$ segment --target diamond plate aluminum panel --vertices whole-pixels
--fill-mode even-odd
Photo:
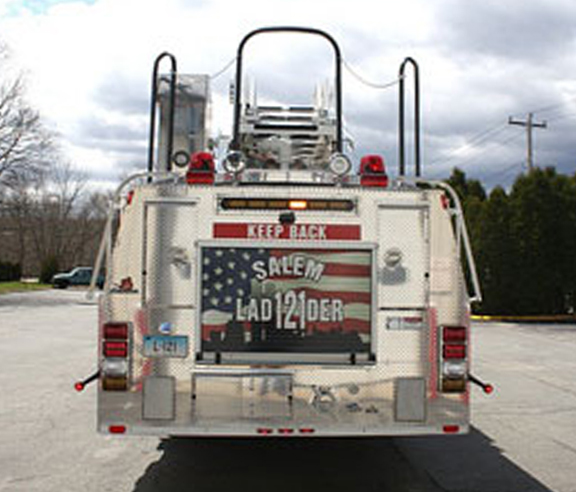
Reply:
[[[469,417],[467,395],[444,395],[437,390],[438,339],[434,327],[443,324],[457,325],[466,321],[467,307],[463,278],[457,258],[457,241],[447,212],[441,208],[438,192],[386,191],[293,186],[284,194],[291,196],[350,198],[358,201],[357,212],[328,218],[320,213],[298,216],[301,223],[335,222],[361,225],[362,243],[377,243],[378,269],[382,268],[386,250],[395,246],[401,250],[407,272],[403,283],[393,276],[384,279],[380,273],[377,296],[379,309],[373,312],[372,342],[376,359],[371,364],[355,366],[344,360],[330,366],[317,361],[306,365],[280,361],[257,364],[211,365],[212,377],[195,377],[207,369],[195,360],[200,338],[198,308],[198,242],[215,242],[212,236],[214,222],[220,213],[228,220],[244,223],[277,220],[277,216],[262,211],[244,214],[220,212],[217,207],[217,193],[251,196],[270,196],[270,187],[226,188],[145,185],[137,189],[131,208],[125,210],[114,242],[112,258],[108,265],[108,275],[112,287],[101,300],[101,320],[130,321],[132,328],[131,389],[123,393],[99,391],[99,427],[104,431],[107,424],[121,422],[128,424],[130,432],[153,435],[170,434],[205,434],[252,435],[259,425],[315,427],[317,434],[400,434],[442,432],[442,423],[448,422],[466,426]],[[175,379],[174,419],[168,424],[142,420],[143,386],[147,377]],[[190,355],[184,359],[153,359],[142,356],[142,336],[159,332],[162,326],[169,326],[172,334],[189,337]],[[425,418],[418,422],[397,422],[393,413],[399,409],[397,380],[426,381]],[[116,287],[125,276],[131,276],[134,284],[132,292],[120,292]],[[290,398],[279,389],[282,376],[290,380]],[[274,376],[276,383],[267,383],[263,373],[271,371],[282,372]],[[412,232],[407,233],[400,224],[406,220]],[[246,247],[254,247],[256,241],[244,241]],[[237,378],[238,372],[251,377]],[[203,397],[198,398],[198,383]],[[331,245],[318,243],[314,247]]]

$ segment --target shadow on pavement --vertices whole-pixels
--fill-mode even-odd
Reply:
[[[449,491],[494,492],[553,492],[524,470],[508,459],[489,437],[473,427],[468,435],[447,437],[442,436],[403,438],[395,440],[397,447],[408,459],[411,463],[417,463],[419,468],[424,469],[433,482],[442,490]]]
[[[192,439],[174,438],[161,441],[162,457],[156,462],[152,463],[135,485],[134,492],[243,490],[272,492],[320,490],[347,491],[362,490],[428,492],[447,491],[488,492],[552,492],[504,456],[488,437],[474,428],[469,435],[453,437],[383,438],[348,439],[343,438],[317,439]]]
[[[301,492],[317,490],[348,491],[364,490],[393,491],[404,490],[434,492],[438,490],[426,477],[418,477],[390,439],[292,439],[288,438],[238,439],[209,439],[189,440],[172,438],[162,442],[163,456],[156,462],[151,464],[135,485],[134,492],[179,491],[231,491]]]

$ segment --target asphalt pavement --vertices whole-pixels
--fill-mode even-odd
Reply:
[[[78,394],[71,388],[75,380],[90,374],[95,369],[97,308],[79,291],[48,291],[0,296],[0,492],[131,491],[137,492],[242,490],[259,491],[329,490],[492,492],[576,492],[576,325],[525,325],[482,323],[475,325],[473,355],[476,375],[495,384],[496,392],[488,398],[476,390],[473,395],[473,430],[468,436],[379,439],[167,439],[101,436],[95,432],[95,387]]]

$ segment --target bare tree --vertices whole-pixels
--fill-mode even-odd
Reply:
[[[92,261],[103,220],[101,203],[106,199],[98,193],[89,193],[86,189],[86,178],[65,161],[55,142],[55,138],[43,125],[39,115],[26,101],[23,77],[11,68],[7,46],[0,43],[0,237],[0,257],[25,266],[27,274],[38,274],[43,264],[51,263],[64,269],[77,264],[86,264]]]
[[[75,221],[75,213],[80,201],[85,185],[85,178],[74,170],[68,163],[55,162],[43,175],[43,179],[34,190],[28,193],[33,193],[32,206],[28,217],[29,231],[36,257],[43,261],[48,258],[56,258],[61,263],[67,263],[66,259],[71,259],[72,252],[75,248],[75,236],[77,232]]]
[[[25,86],[22,75],[10,75],[8,50],[6,45],[0,43],[0,71],[2,75],[0,81],[0,186],[14,186],[22,175],[34,176],[46,166],[53,148],[53,140],[51,135],[43,126],[39,114],[28,103],[25,98]]]

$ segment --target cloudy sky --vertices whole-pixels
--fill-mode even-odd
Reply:
[[[131,170],[145,169],[148,124],[150,71],[155,56],[166,49],[178,57],[180,73],[216,74],[233,59],[239,40],[249,31],[260,26],[279,25],[313,26],[328,31],[339,41],[346,64],[365,80],[381,85],[396,80],[400,62],[409,55],[420,63],[423,112],[423,164],[425,177],[445,177],[455,165],[491,186],[510,183],[525,167],[526,133],[523,127],[508,125],[509,116],[522,120],[532,111],[536,122],[547,121],[547,129],[534,129],[535,159],[539,166],[555,165],[559,171],[572,174],[576,169],[576,4],[574,0],[385,0],[267,0],[0,0],[0,38],[12,49],[12,61],[27,73],[29,98],[41,112],[49,126],[60,134],[63,147],[72,162],[96,182],[107,186]],[[310,79],[324,80],[331,72],[330,51],[317,39],[288,40],[276,35],[250,43],[251,74],[258,77],[259,95],[269,89],[272,97],[304,103],[311,91]],[[397,85],[384,89],[370,88],[345,68],[344,73],[344,108],[346,131],[355,141],[354,159],[366,153],[381,153],[394,174],[397,161]],[[231,108],[228,102],[228,87],[234,67],[212,80],[214,133],[230,133]]]

